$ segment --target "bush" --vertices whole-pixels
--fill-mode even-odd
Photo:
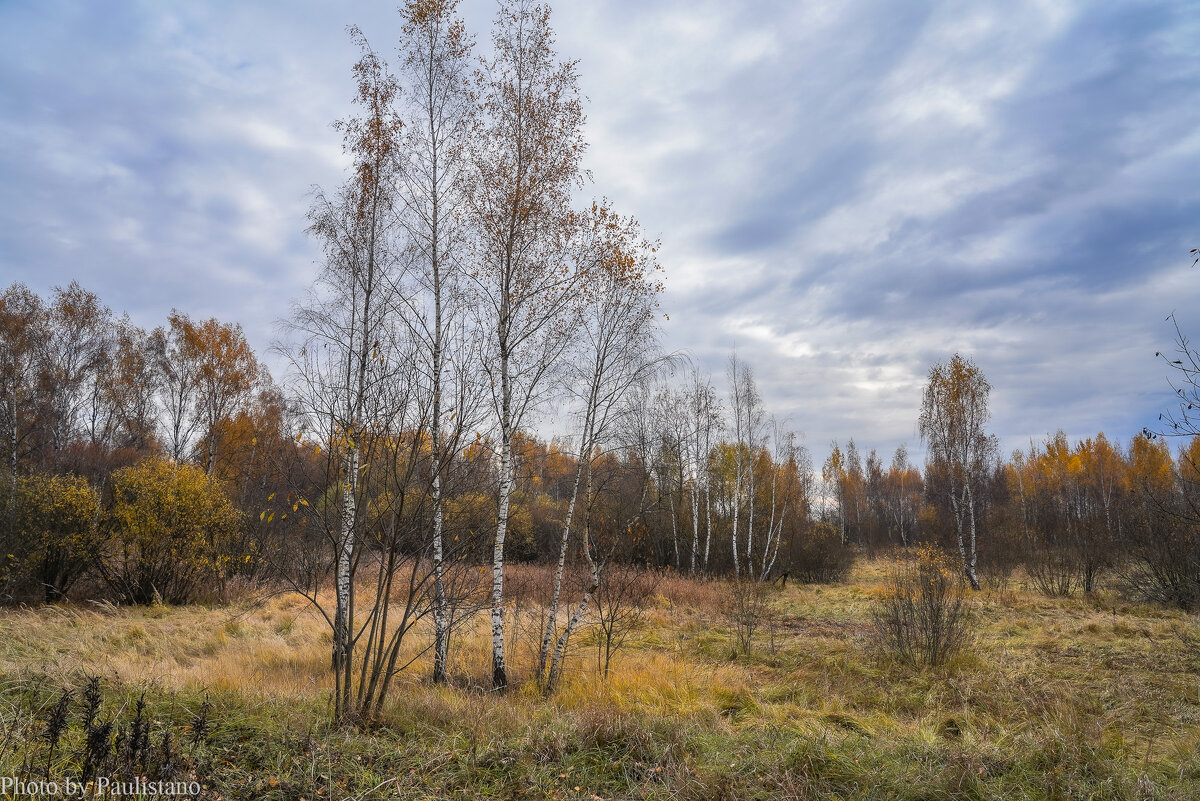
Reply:
[[[912,555],[897,562],[891,571],[885,593],[873,615],[881,645],[907,663],[916,666],[936,666],[944,663],[967,644],[969,636],[965,581],[956,560],[934,545],[921,544]]]
[[[1045,546],[1035,550],[1027,559],[1026,572],[1035,588],[1043,594],[1052,597],[1063,597],[1070,596],[1080,583],[1079,576],[1080,570],[1076,556],[1064,548]]]
[[[65,475],[32,475],[19,478],[16,490],[16,508],[11,520],[15,534],[29,550],[28,565],[31,575],[44,593],[45,601],[52,602],[60,599],[83,574],[96,563],[101,545],[97,522],[100,509],[99,495],[83,477]]]
[[[148,603],[159,600],[171,603],[185,603],[195,600],[202,589],[219,583],[231,570],[239,516],[220,484],[193,465],[179,465],[158,459],[151,459],[112,474],[112,502],[104,523],[111,536],[103,570],[104,577],[123,602]]]
[[[651,599],[655,594],[661,576],[634,565],[616,563],[606,566],[595,594],[596,620],[599,631],[596,639],[597,651],[597,663],[603,675],[607,678],[614,653],[621,649],[631,633],[642,626]]]
[[[1185,541],[1179,544],[1178,549],[1172,550],[1166,542],[1140,546],[1124,564],[1121,569],[1119,586],[1128,597],[1141,601],[1173,606],[1189,612],[1200,610],[1200,544]]]
[[[767,585],[752,578],[743,577],[730,582],[728,604],[725,614],[736,642],[736,651],[749,656],[752,648],[754,633],[764,621],[767,611]]]
[[[842,544],[837,529],[825,522],[817,522],[801,534],[793,538],[791,542],[788,574],[803,583],[831,583],[843,581],[849,574],[856,560],[856,553],[852,547]]]
[[[25,476],[6,475],[0,485],[0,508],[4,529],[4,545],[0,567],[0,594],[9,599],[43,599],[49,603],[58,600],[96,563],[101,544],[97,523],[100,509],[99,496],[86,480],[78,476],[34,474]]]
[[[1137,600],[1173,606],[1189,611],[1200,609],[1200,526],[1183,518],[1161,515],[1156,519],[1141,523],[1128,534],[1128,555],[1119,568],[1120,585],[1126,595]]]

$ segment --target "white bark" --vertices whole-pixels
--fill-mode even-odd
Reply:
[[[352,556],[355,545],[356,496],[358,467],[358,454],[357,443],[348,440],[343,464],[345,471],[340,525],[339,544],[335,581],[336,587],[336,607],[334,624],[333,665],[335,671],[343,670],[349,657],[350,631],[353,623],[351,614],[352,594]]]
[[[499,484],[499,497],[498,520],[493,553],[492,602],[491,618],[492,628],[492,649],[493,689],[504,689],[507,685],[507,676],[504,650],[503,591],[504,545],[508,521],[512,486],[512,471],[510,433],[504,432],[502,436]]]

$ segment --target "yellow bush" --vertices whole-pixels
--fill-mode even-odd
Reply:
[[[99,513],[99,496],[86,480],[79,476],[34,474],[17,479],[13,494],[14,502],[8,513],[13,541],[20,544],[25,568],[29,577],[37,583],[47,602],[61,598],[88,568],[94,565],[101,546],[97,524]]]
[[[240,517],[219,483],[194,466],[176,464],[159,459],[149,459],[135,466],[116,471],[112,479],[112,502],[105,521],[111,538],[104,566],[105,577],[124,602],[147,603],[160,599],[169,603],[184,603],[195,599],[202,589],[211,587],[228,575]]]

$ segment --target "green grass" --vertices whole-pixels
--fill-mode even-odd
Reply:
[[[194,762],[212,797],[256,799],[443,798],[644,799],[1188,799],[1200,797],[1200,657],[1181,635],[1200,631],[1196,620],[1173,610],[1125,604],[1117,597],[1051,599],[1017,588],[977,593],[972,599],[976,633],[971,649],[943,667],[916,671],[875,650],[870,612],[883,578],[883,563],[867,562],[844,585],[773,590],[774,635],[764,626],[750,657],[735,658],[722,618],[723,586],[668,579],[645,628],[618,654],[608,680],[596,676],[585,636],[560,693],[545,701],[527,684],[502,695],[486,692],[487,640],[484,625],[458,645],[451,689],[429,685],[425,663],[402,681],[381,720],[374,726],[338,729],[328,725],[328,635],[297,599],[277,599],[259,607],[8,611],[0,647],[0,725],[15,734],[0,752],[0,773],[14,774],[25,760],[45,760],[45,743],[36,740],[56,693],[86,673],[102,675],[112,710],[145,691],[152,718],[185,734],[191,714],[206,694],[213,702],[213,729]],[[57,759],[55,770],[70,775],[75,744]],[[521,677],[528,648],[517,643],[514,673]]]

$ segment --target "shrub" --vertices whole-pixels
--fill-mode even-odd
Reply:
[[[1120,584],[1125,594],[1134,599],[1173,606],[1190,611],[1200,609],[1200,526],[1181,518],[1162,515],[1156,519],[1140,523],[1128,536],[1128,555],[1119,568]]]
[[[595,594],[596,616],[599,632],[597,639],[597,663],[603,675],[607,678],[614,653],[622,647],[629,635],[643,624],[647,609],[656,590],[660,577],[656,574],[633,565],[616,563],[608,565],[603,572]]]
[[[767,586],[762,582],[743,577],[729,582],[729,599],[726,613],[736,644],[737,651],[748,656],[751,652],[754,634],[758,627],[763,623],[767,613]]]
[[[28,547],[28,567],[31,575],[42,590],[46,601],[51,602],[62,598],[75,582],[96,562],[101,546],[98,525],[100,506],[98,494],[83,477],[65,475],[31,475],[20,478],[17,483],[15,509],[11,519],[15,536]]]
[[[239,516],[220,484],[196,467],[151,458],[135,466],[118,470],[112,476],[112,502],[105,520],[111,537],[102,573],[122,601],[147,604],[158,599],[171,603],[186,603],[196,599],[202,589],[221,581],[229,572]]]
[[[886,590],[873,614],[881,645],[907,663],[916,666],[934,666],[942,664],[966,645],[969,637],[965,582],[956,560],[934,545],[924,544],[917,547],[914,554],[896,563],[890,573]]]
[[[1037,549],[1031,554],[1026,563],[1026,572],[1035,588],[1045,595],[1053,597],[1069,597],[1078,586],[1080,569],[1074,554],[1064,548],[1046,546]]]
[[[832,583],[844,580],[855,564],[856,554],[852,547],[842,544],[839,533],[833,526],[825,522],[817,522],[791,541],[788,573],[797,580],[806,583]]]
[[[50,602],[60,599],[96,561],[101,543],[97,524],[100,506],[98,494],[85,479],[76,476],[35,474],[24,476],[6,474],[0,482],[0,518],[3,522],[3,551],[0,555],[0,597],[29,600],[40,598]]]

